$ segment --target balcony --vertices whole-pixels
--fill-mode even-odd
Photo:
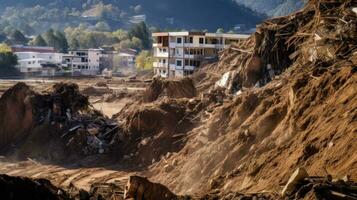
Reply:
[[[195,70],[196,67],[194,66],[185,65],[184,69],[187,70],[191,70],[191,71]]]
[[[185,53],[184,58],[191,59],[202,59],[203,57],[203,55],[194,55],[186,54]]]
[[[166,63],[154,62],[153,65],[153,67],[158,68],[167,68],[167,64]]]
[[[153,47],[163,47],[163,44],[161,43],[153,43]]]
[[[182,66],[175,66],[175,69],[178,70],[191,70],[191,71],[195,69],[197,67],[193,66],[185,65],[184,67]],[[171,66],[170,67],[171,69]]]
[[[167,52],[160,52],[156,51],[156,53],[155,51],[153,56],[156,57],[162,57],[166,58],[169,57],[169,53]]]

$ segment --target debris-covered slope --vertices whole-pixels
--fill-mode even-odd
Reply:
[[[109,152],[113,143],[119,128],[116,122],[105,117],[100,113],[90,107],[87,97],[81,94],[77,84],[60,83],[53,85],[52,91],[46,91],[42,94],[34,92],[30,87],[23,83],[18,83],[3,94],[0,99],[0,110],[2,114],[0,117],[0,152],[12,155],[16,154],[21,159],[29,156],[39,159],[57,161],[101,153],[100,154]]]
[[[235,95],[232,101],[226,101],[222,107],[215,109],[208,122],[194,129],[185,147],[178,153],[152,167],[152,179],[167,185],[176,192],[182,193],[208,191],[218,189],[222,191],[273,192],[280,192],[292,172],[298,167],[305,167],[310,175],[321,176],[331,175],[337,179],[350,174],[352,179],[357,180],[357,151],[356,147],[357,137],[357,83],[356,62],[357,52],[356,30],[357,14],[353,10],[357,5],[356,1],[309,1],[303,10],[290,16],[272,19],[263,23],[252,38],[224,52],[219,62],[204,68],[208,77],[211,73],[221,75],[231,71],[226,93]],[[200,77],[200,80],[211,80]],[[167,165],[171,166],[167,172]]]

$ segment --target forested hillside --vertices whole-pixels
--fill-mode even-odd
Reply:
[[[1,13],[0,28],[6,32],[10,27],[18,29],[27,35],[39,34],[42,31],[51,28],[58,30],[63,30],[67,27],[75,27],[82,25],[101,31],[112,31],[121,28],[130,28],[133,23],[144,20],[150,27],[154,27],[162,29],[175,29],[179,30],[184,29],[188,30],[195,29],[214,31],[220,28],[228,31],[238,27],[242,31],[246,31],[254,27],[266,17],[262,14],[258,14],[245,6],[237,4],[231,0],[172,0],[168,1],[162,0],[89,0],[82,1],[78,0],[57,0],[53,1],[43,0],[19,0],[15,1],[11,0],[0,0],[0,9]]]
[[[259,13],[263,13],[269,16],[282,16],[290,13],[301,8],[302,8],[303,4],[304,4],[304,0],[234,0],[239,4],[244,5]]]

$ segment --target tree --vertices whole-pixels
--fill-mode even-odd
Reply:
[[[28,40],[19,30],[15,29],[14,30],[13,29],[8,37],[9,39],[11,44],[27,44]]]
[[[59,50],[62,52],[67,52],[68,50],[68,42],[63,32],[57,31],[55,31],[55,36],[57,41],[58,49]]]
[[[48,46],[55,47],[57,42],[56,35],[55,37],[54,31],[53,29],[49,29],[48,31],[43,34],[43,37],[48,45]]]
[[[11,49],[8,45],[1,43],[0,46],[0,75],[5,76],[15,75],[17,72],[17,68],[16,70],[15,66],[17,63],[17,56],[12,53]]]
[[[137,57],[136,58],[136,68],[143,70],[146,69],[151,69],[153,68],[153,64],[154,58],[152,56],[150,51],[148,51],[144,50],[146,51],[141,51]]]
[[[105,22],[103,21],[98,22],[95,26],[95,28],[97,31],[108,32],[111,30],[109,25]]]
[[[145,22],[139,22],[141,23],[136,24],[130,29],[129,33],[129,37],[131,38],[135,37],[140,39],[142,42],[142,44],[144,49],[149,49],[151,47],[150,40],[150,34],[146,25]]]
[[[71,50],[75,50],[79,48],[80,48],[80,46],[79,42],[76,38],[73,38],[69,39],[69,49]]]
[[[68,44],[67,40],[65,36],[62,32],[58,31],[54,31],[53,29],[49,29],[43,36],[45,40],[48,45],[49,46],[53,47],[57,50],[61,52],[66,52],[68,49]]]
[[[38,46],[47,46],[47,44],[43,37],[40,35],[36,36],[30,43],[31,45]]]
[[[114,36],[116,37],[121,41],[125,40],[129,38],[128,31],[121,29],[119,29],[112,33],[113,35]]]
[[[119,49],[126,49],[130,48],[132,49],[141,50],[143,46],[142,43],[142,42],[139,38],[133,37],[131,40],[129,39],[124,40],[119,43]]]

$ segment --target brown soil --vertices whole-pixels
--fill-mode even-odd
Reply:
[[[218,77],[228,71],[233,70],[236,75],[231,82],[235,91],[242,90],[232,101],[228,101],[214,111],[208,122],[188,133],[190,139],[181,151],[153,166],[149,174],[153,180],[165,184],[175,192],[183,194],[214,190],[227,191],[256,192],[269,191],[274,193],[280,191],[290,175],[297,167],[305,167],[310,174],[318,176],[331,175],[338,178],[349,174],[353,180],[357,180],[357,159],[356,154],[357,112],[357,79],[355,59],[356,53],[350,50],[357,46],[355,38],[357,30],[349,28],[356,20],[356,14],[351,12],[351,7],[357,5],[350,0],[343,3],[334,3],[310,1],[305,9],[290,16],[272,19],[261,25],[254,37],[224,52],[219,62],[202,69],[207,75],[211,73]],[[267,75],[263,67],[270,63],[277,72],[284,72],[264,87],[253,87],[258,80],[264,83]],[[316,33],[321,35],[326,34],[336,39],[322,42],[316,37],[307,37]],[[197,74],[202,91],[208,91],[201,82],[216,80]],[[335,55],[326,54],[325,49],[335,47]],[[303,47],[314,44],[315,52],[308,51]],[[334,18],[323,18],[327,15],[346,20],[347,25]],[[215,83],[209,82],[207,87],[211,89]],[[321,17],[326,21],[320,23]],[[168,172],[167,165],[171,166]]]
[[[0,128],[0,150],[5,149],[13,143],[17,143],[27,137],[28,133],[34,125],[34,120],[33,107],[31,103],[31,96],[33,93],[27,85],[21,83],[8,90],[1,96],[0,101]]]
[[[14,199],[44,199],[63,200],[67,200],[71,198],[69,196],[65,191],[54,186],[47,180],[44,179],[32,180],[28,178],[15,177],[11,177],[6,175],[0,175],[0,189],[1,187],[0,194],[2,199],[6,199],[10,200]]]
[[[143,98],[144,102],[152,102],[157,100],[161,97],[166,96],[164,97],[175,98],[192,98],[196,96],[197,94],[195,86],[192,79],[188,78],[186,78],[179,80],[170,80],[166,81],[159,78],[155,78],[152,83],[146,90],[144,93],[144,97]]]

